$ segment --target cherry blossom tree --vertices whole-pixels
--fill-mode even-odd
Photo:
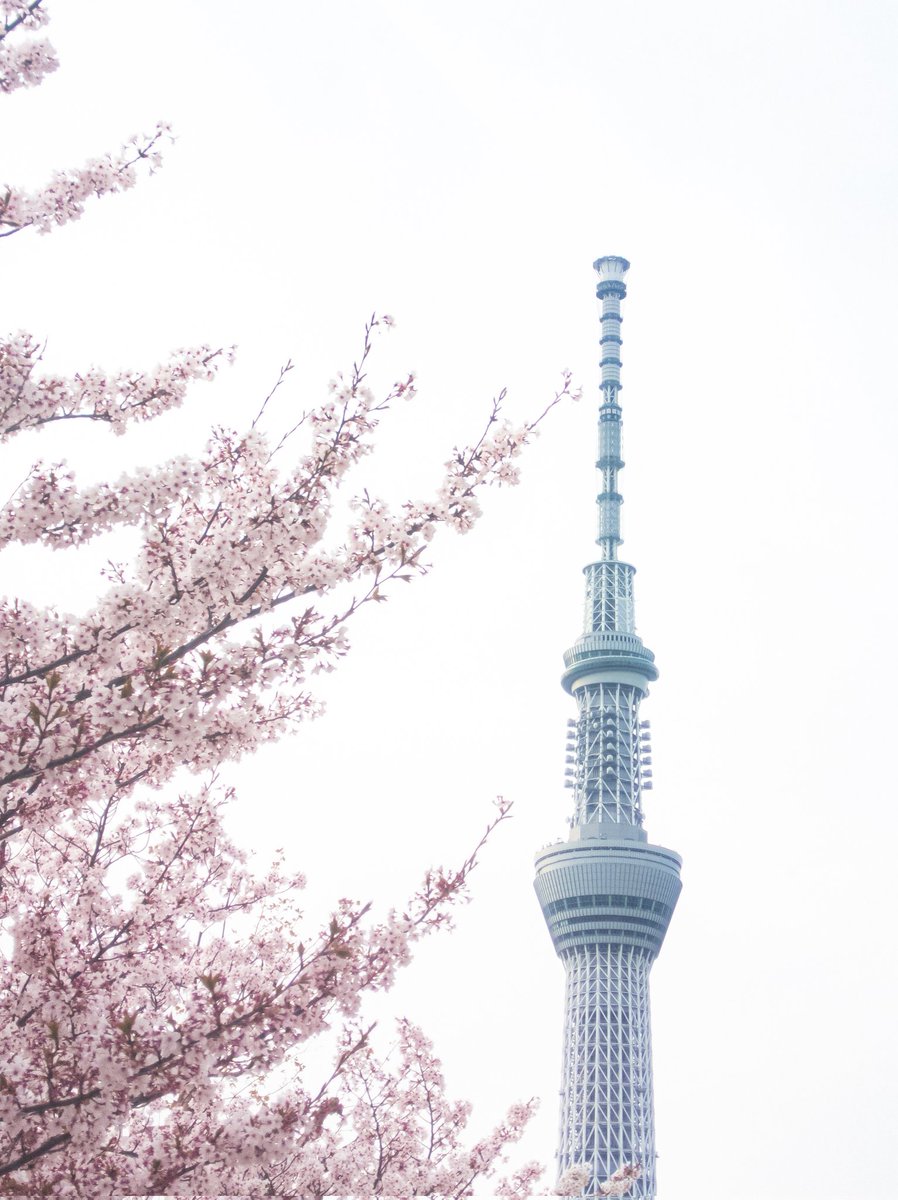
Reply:
[[[452,454],[431,496],[393,508],[355,483],[387,410],[416,393],[412,375],[377,395],[367,379],[374,338],[393,322],[372,317],[356,362],[283,438],[265,432],[266,400],[249,430],[213,429],[205,451],[84,487],[66,465],[37,462],[0,513],[0,548],[18,542],[53,549],[81,546],[117,529],[140,535],[133,562],[109,568],[106,590],[82,616],[12,598],[0,600],[0,951],[0,1195],[99,1197],[149,1194],[311,1196],[382,1194],[463,1196],[494,1174],[528,1119],[532,1104],[516,1104],[487,1139],[466,1141],[469,1105],[446,1098],[433,1048],[416,1026],[400,1020],[391,1048],[375,1042],[361,1006],[366,994],[388,988],[419,937],[448,925],[484,839],[458,868],[431,870],[405,908],[375,918],[367,905],[344,900],[322,928],[310,927],[298,906],[303,879],[283,858],[256,872],[228,836],[223,811],[234,798],[218,768],[284,733],[318,711],[313,676],[333,669],[348,649],[347,627],[356,613],[427,570],[424,555],[438,527],[466,532],[478,518],[484,488],[517,482],[517,458],[538,424],[508,425],[494,401],[481,437]],[[161,367],[109,374],[93,366],[68,378],[43,370],[40,339],[22,331],[0,340],[0,437],[5,441],[65,420],[93,423],[99,437],[122,434],[181,405],[195,382],[213,379],[232,352],[209,344],[175,352]],[[0,236],[47,232],[82,215],[89,199],[133,186],[140,168],[155,169],[167,130],[162,126],[113,154],[56,174],[37,192],[0,187]],[[33,33],[47,22],[43,0],[0,0],[0,92],[35,85],[58,65],[51,45]],[[311,1080],[303,1058],[310,1039],[329,1034],[337,1042],[332,1072]],[[529,1195],[540,1170],[531,1164],[490,1187],[508,1197]],[[357,489],[341,529],[336,502],[339,489]],[[567,375],[548,409],[572,391]],[[508,814],[502,803],[488,831]]]

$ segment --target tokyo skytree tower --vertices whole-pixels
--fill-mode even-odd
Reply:
[[[635,633],[633,567],[619,560],[621,495],[617,489],[621,460],[620,305],[626,294],[627,259],[610,255],[595,262],[601,305],[601,391],[597,465],[601,486],[597,499],[599,560],[584,568],[586,586],[584,631],[564,656],[563,686],[577,703],[577,717],[568,721],[567,783],[576,801],[568,839],[544,848],[536,857],[536,892],[566,978],[558,1171],[584,1163],[592,1174],[585,1191],[591,1195],[624,1163],[640,1163],[643,1171],[627,1193],[634,1200],[656,1200],[655,1140],[648,974],[663,942],[680,890],[680,857],[672,851],[649,843],[642,827],[641,792],[652,787],[649,723],[640,719],[640,703],[658,674],[653,655]]]

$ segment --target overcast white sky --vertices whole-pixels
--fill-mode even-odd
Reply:
[[[43,88],[4,100],[0,178],[32,184],[166,117],[179,135],[160,174],[52,236],[4,242],[0,324],[48,338],[48,363],[62,369],[152,365],[172,347],[203,341],[240,344],[239,364],[153,435],[113,442],[88,429],[35,439],[21,453],[72,457],[85,477],[201,444],[210,421],[238,424],[253,412],[288,356],[299,365],[274,414],[286,425],[354,355],[368,313],[392,311],[400,326],[378,349],[380,379],[416,368],[423,395],[384,428],[384,453],[362,479],[400,499],[427,491],[452,443],[475,435],[496,390],[508,385],[511,416],[538,412],[569,365],[588,397],[549,421],[516,491],[491,497],[483,523],[470,537],[437,542],[432,576],[357,622],[352,657],[324,683],[329,715],[295,738],[234,771],[242,796],[234,827],[263,854],[282,842],[308,875],[311,916],[342,894],[400,903],[430,862],[459,860],[478,836],[498,792],[515,799],[516,821],[495,834],[455,933],[425,946],[390,1002],[434,1036],[452,1091],[473,1098],[480,1126],[520,1096],[544,1097],[524,1153],[550,1161],[555,1149],[563,980],[532,892],[532,852],[563,834],[571,797],[562,787],[564,721],[575,710],[558,685],[562,652],[580,632],[581,568],[593,556],[594,435],[599,353],[592,259],[611,252],[632,260],[624,326],[624,557],[638,566],[637,622],[663,673],[643,711],[653,724],[655,784],[646,818],[650,838],[683,853],[684,893],[652,980],[660,1200],[891,1198],[896,1121],[895,793],[895,329],[898,9],[891,0],[766,0],[747,6],[707,1],[344,0],[243,5],[230,0],[57,0],[50,29],[64,66]],[[92,593],[94,562],[4,555],[2,589],[78,605]]]

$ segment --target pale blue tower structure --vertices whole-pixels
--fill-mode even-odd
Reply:
[[[664,939],[680,890],[680,856],[647,841],[640,796],[652,786],[649,722],[640,718],[640,705],[658,674],[652,655],[635,631],[633,566],[619,560],[621,496],[617,480],[622,467],[620,390],[621,302],[626,294],[627,259],[608,255],[594,264],[599,277],[597,295],[601,301],[601,392],[597,465],[601,487],[597,500],[599,560],[587,566],[584,631],[564,656],[563,686],[577,704],[577,717],[568,721],[567,785],[573,789],[575,808],[568,839],[546,847],[536,857],[536,892],[566,976],[558,1172],[580,1162],[591,1168],[587,1195],[624,1163],[640,1162],[643,1173],[627,1195],[634,1200],[656,1200],[655,1133],[648,974]]]

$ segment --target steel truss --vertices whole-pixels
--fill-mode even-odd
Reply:
[[[649,973],[653,956],[645,950],[611,945],[597,945],[574,950],[565,955],[566,997],[559,1171],[580,1162],[590,1167],[593,1181],[585,1188],[588,1195],[625,1162],[640,1162],[644,1172],[628,1194],[631,1200],[654,1200],[656,1193],[653,1096],[649,993]]]
[[[634,568],[628,564],[614,560],[604,560],[591,564],[585,569],[586,583],[584,633],[607,632],[635,633],[634,610]]]
[[[579,711],[576,729],[575,786],[575,824],[581,825],[593,819],[636,826],[642,824],[640,755],[642,751],[639,718],[640,689],[631,685],[616,683],[597,683],[580,688],[577,692]]]

